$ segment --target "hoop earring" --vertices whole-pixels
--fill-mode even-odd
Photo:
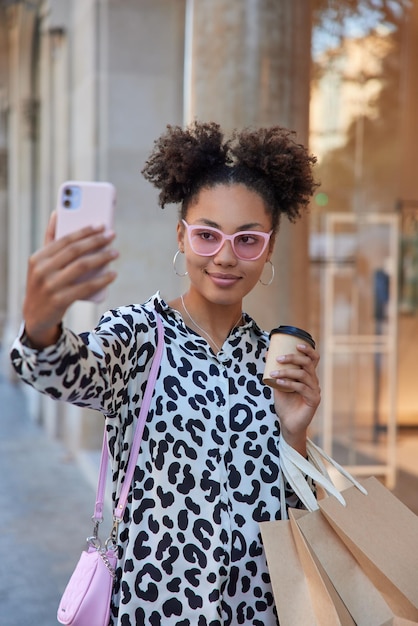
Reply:
[[[269,281],[267,282],[263,282],[260,277],[259,281],[263,286],[267,286],[271,285],[274,279],[275,273],[275,269],[273,264],[270,259],[265,264],[270,263],[271,269],[271,277]]]
[[[177,250],[174,256],[173,261],[173,266],[175,274],[180,277],[184,277],[188,275],[188,274],[187,270],[185,273],[179,273],[177,268],[176,265],[177,260],[178,256],[181,252],[180,250]]]

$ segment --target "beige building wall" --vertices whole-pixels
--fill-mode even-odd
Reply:
[[[9,224],[7,241],[0,242],[0,254],[9,260],[7,276],[2,285],[8,287],[3,342],[5,349],[3,368],[12,376],[7,357],[8,348],[19,328],[28,257],[33,250],[41,245],[48,218],[55,205],[58,185],[66,179],[110,180],[118,189],[116,222],[117,244],[121,254],[117,264],[119,279],[109,291],[108,299],[104,304],[76,303],[67,314],[67,322],[77,331],[93,327],[107,307],[134,302],[142,302],[159,288],[169,299],[177,290],[171,263],[176,247],[176,210],[163,212],[157,207],[156,194],[139,173],[155,139],[168,123],[181,124],[183,111],[184,1],[168,3],[163,0],[122,0],[43,0],[36,9],[22,5],[6,9],[7,25],[0,37],[0,43],[9,53],[8,67],[0,67],[1,85],[5,85],[8,99],[7,134],[0,125],[0,148],[7,141],[8,162],[8,210],[3,209],[0,219]],[[101,415],[48,400],[25,386],[34,419],[40,420],[51,435],[63,437],[70,449],[98,447],[103,428]],[[27,110],[32,103],[38,117],[30,119]]]

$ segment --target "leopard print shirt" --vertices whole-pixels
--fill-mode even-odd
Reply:
[[[139,454],[130,495],[119,535],[119,556],[111,612],[111,624],[116,626],[225,626],[230,625],[277,626],[278,622],[258,523],[262,521],[280,519],[278,423],[270,388],[261,383],[268,338],[248,315],[244,315],[244,324],[232,331],[218,354],[212,352],[205,339],[186,327],[180,314],[169,307],[157,293],[143,305],[126,306],[105,313],[94,331],[79,336],[64,328],[58,343],[41,351],[32,350],[18,338],[13,345],[11,356],[16,371],[24,381],[53,398],[101,411],[105,416],[113,474],[113,498],[119,493],[133,437],[134,428],[156,344],[155,310],[161,317],[164,328],[164,351]],[[286,500],[288,506],[301,506],[296,497],[289,489]]]

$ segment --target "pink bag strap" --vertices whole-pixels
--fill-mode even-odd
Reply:
[[[142,402],[140,412],[136,426],[127,468],[119,499],[114,511],[114,515],[115,521],[120,522],[124,513],[141,443],[143,432],[148,415],[149,409],[162,356],[164,345],[164,331],[162,322],[159,315],[155,312],[157,324],[157,346]],[[100,523],[103,519],[104,498],[109,454],[108,448],[106,428],[105,430],[103,440],[99,476],[96,494],[96,502],[93,516],[93,520],[96,524]]]

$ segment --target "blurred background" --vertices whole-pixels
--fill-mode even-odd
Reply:
[[[155,190],[139,174],[155,140],[169,124],[185,124],[195,119],[218,121],[226,131],[245,126],[281,125],[296,131],[296,138],[317,156],[316,177],[320,182],[308,216],[295,225],[283,222],[274,257],[277,277],[270,287],[259,286],[245,304],[247,310],[266,329],[285,323],[303,326],[316,338],[321,354],[322,405],[314,422],[312,435],[330,453],[359,475],[379,475],[393,488],[400,469],[418,476],[418,389],[415,351],[418,347],[418,1],[407,0],[0,0],[0,331],[3,375],[15,384],[8,362],[8,347],[19,329],[28,255],[41,245],[49,214],[55,205],[59,184],[68,179],[109,180],[117,187],[117,243],[122,255],[116,264],[119,276],[103,306],[77,302],[68,314],[68,322],[76,331],[92,328],[105,308],[145,300],[158,289],[166,299],[177,295],[187,284],[173,274],[172,259],[176,249],[177,207],[158,208]],[[101,441],[102,421],[98,414],[52,402],[25,388],[31,418],[80,459],[94,458]]]

